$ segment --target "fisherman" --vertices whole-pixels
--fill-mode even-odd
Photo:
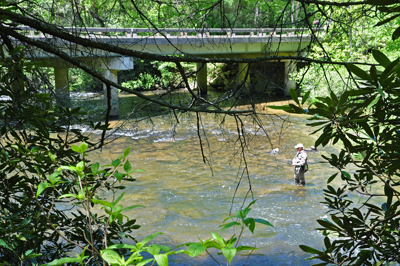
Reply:
[[[298,151],[296,155],[293,159],[292,162],[293,167],[294,165],[294,177],[295,185],[298,186],[304,186],[305,184],[305,180],[304,175],[305,171],[305,167],[307,163],[307,153],[304,149],[304,145],[300,143],[295,146],[295,147]]]

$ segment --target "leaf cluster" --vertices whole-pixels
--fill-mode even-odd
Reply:
[[[324,191],[325,199],[322,203],[328,207],[331,220],[317,220],[321,227],[317,229],[325,235],[325,249],[321,251],[305,246],[299,247],[306,252],[314,254],[313,259],[317,258],[324,262],[316,265],[325,265],[332,263],[339,265],[380,265],[381,263],[400,262],[400,258],[398,254],[399,247],[400,203],[400,178],[399,174],[400,162],[399,152],[400,144],[399,111],[400,89],[400,68],[399,59],[392,61],[381,52],[376,50],[372,53],[380,67],[372,66],[366,71],[352,64],[347,65],[348,70],[352,73],[358,87],[338,95],[331,91],[329,97],[317,97],[317,102],[310,104],[307,108],[303,107],[309,94],[304,95],[303,100],[299,101],[296,94],[292,91],[292,98],[297,103],[279,108],[289,112],[306,114],[310,115],[310,126],[319,128],[312,133],[319,134],[314,146],[342,143],[343,148],[339,155],[332,154],[324,157],[338,172],[327,179],[328,184],[339,176],[343,185],[336,189],[329,184]],[[358,199],[357,195],[367,196],[360,204],[352,198]],[[346,170],[350,165],[355,166],[357,170],[352,173]],[[358,160],[353,156],[361,153],[362,159]]]

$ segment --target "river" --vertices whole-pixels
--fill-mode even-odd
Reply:
[[[256,200],[248,217],[261,218],[270,222],[274,227],[257,224],[254,235],[246,230],[240,241],[240,245],[256,246],[258,249],[248,258],[246,253],[238,254],[234,259],[232,265],[242,265],[248,259],[246,265],[312,265],[318,261],[304,260],[311,256],[300,249],[298,245],[307,245],[317,248],[323,248],[323,236],[315,230],[318,226],[316,220],[327,216],[327,208],[320,203],[324,199],[323,191],[328,177],[337,171],[322,159],[320,155],[338,151],[337,147],[326,147],[314,152],[308,152],[309,170],[306,174],[306,187],[296,187],[293,183],[293,168],[289,163],[296,153],[295,145],[302,142],[307,149],[313,145],[316,137],[308,135],[314,130],[306,125],[306,116],[271,113],[262,117],[261,121],[266,131],[263,131],[249,119],[244,119],[245,136],[248,141],[245,154],[249,172],[249,178],[245,175],[241,178],[244,162],[239,152],[238,132],[233,119],[226,117],[222,127],[221,118],[210,115],[202,116],[202,136],[208,163],[203,163],[196,127],[195,117],[183,114],[178,124],[163,117],[154,118],[152,123],[141,122],[141,124],[122,126],[117,139],[102,151],[91,155],[93,159],[105,164],[119,157],[128,146],[132,148],[129,158],[133,168],[146,170],[134,174],[135,182],[126,183],[125,195],[121,203],[125,206],[140,204],[146,207],[129,211],[127,215],[143,227],[133,233],[138,240],[156,232],[164,232],[153,241],[173,247],[183,243],[207,239],[212,237],[211,232],[216,232],[227,238],[236,232],[229,229],[221,232],[219,226],[230,213],[231,207],[234,214],[241,205],[251,182],[252,192],[248,197],[246,204],[250,202],[252,197]],[[186,255],[170,256],[170,265],[217,265],[208,255],[202,255],[192,259]],[[226,260],[222,256],[215,256],[222,265],[226,265]],[[278,153],[270,153],[273,148],[280,148]],[[235,191],[240,179],[241,183],[235,196]],[[107,198],[111,195],[103,194]]]

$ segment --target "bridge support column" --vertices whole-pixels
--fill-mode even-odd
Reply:
[[[119,104],[118,93],[118,89],[112,86],[111,87],[111,111],[109,117],[109,118],[114,119],[118,119],[119,117]],[[117,70],[115,70],[106,69],[104,70],[103,71],[103,77],[113,82],[118,83],[118,81]],[[103,85],[103,89],[105,97],[106,105],[108,100],[107,87],[104,83]]]
[[[238,84],[240,84],[244,81],[245,83],[243,85],[248,88],[250,83],[250,72],[247,76],[247,79],[246,76],[247,72],[248,72],[249,64],[247,63],[239,63],[238,70],[239,75],[238,78]],[[246,77],[246,80],[245,79]]]
[[[290,61],[285,61],[285,85],[284,96],[290,96],[290,90],[292,89],[296,89],[296,84],[295,80],[290,79],[290,77],[291,73],[295,72],[297,67],[297,65],[295,61],[289,60]],[[298,93],[299,95],[299,92]]]
[[[68,68],[66,67],[54,67],[55,83],[55,88],[57,96],[57,98],[63,106],[70,107],[70,96],[69,85],[68,72]]]
[[[201,95],[206,95],[207,93],[207,63],[197,63],[197,86]]]

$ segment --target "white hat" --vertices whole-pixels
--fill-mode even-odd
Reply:
[[[298,148],[304,148],[303,144],[299,143],[295,146],[296,150]]]

